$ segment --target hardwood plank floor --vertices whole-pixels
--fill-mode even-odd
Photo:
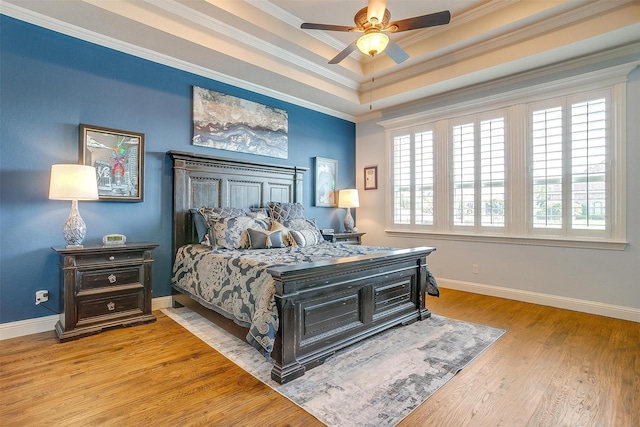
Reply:
[[[148,325],[114,330],[63,344],[57,343],[53,331],[0,342],[0,426],[193,426],[319,426],[319,421],[239,368],[160,312],[155,312],[159,321]],[[640,415],[640,324],[636,323],[502,299],[443,289],[441,298],[428,298],[428,306],[435,314],[507,329],[507,333],[402,422],[402,426],[636,426]]]

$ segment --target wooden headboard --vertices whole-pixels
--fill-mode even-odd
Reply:
[[[268,164],[175,151],[166,152],[173,162],[173,255],[181,245],[194,242],[194,231],[189,209],[204,207],[222,207],[251,208],[264,207],[269,202],[302,202],[303,175],[309,168]]]

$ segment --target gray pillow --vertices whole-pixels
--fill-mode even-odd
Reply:
[[[274,220],[281,222],[294,219],[304,219],[304,206],[300,203],[289,203],[273,202],[269,202],[267,205],[268,212],[270,217]]]
[[[258,229],[248,228],[249,244],[249,249],[260,249],[281,248],[285,248],[281,230],[273,231]]]
[[[205,239],[208,232],[208,225],[207,225],[204,217],[199,213],[198,209],[190,209],[191,218],[195,227],[198,238],[198,243],[202,243]]]

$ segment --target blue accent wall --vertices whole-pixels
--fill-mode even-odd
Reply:
[[[252,92],[86,42],[1,15],[0,24],[0,324],[51,315],[45,307],[35,305],[35,291],[41,289],[50,290],[50,299],[46,306],[57,312],[60,308],[58,255],[50,248],[64,245],[62,226],[70,210],[70,202],[48,200],[50,166],[56,163],[78,163],[78,126],[82,123],[144,133],[146,146],[144,170],[144,201],[137,203],[109,202],[79,202],[79,210],[87,226],[86,244],[99,244],[103,235],[109,233],[124,233],[129,241],[151,241],[161,245],[154,251],[153,280],[153,297],[170,295],[172,212],[172,168],[166,152],[170,150],[190,151],[209,155],[247,159],[252,161],[309,167],[304,183],[304,203],[307,217],[316,218],[320,227],[340,228],[341,215],[332,208],[313,207],[313,157],[318,156],[337,159],[339,163],[338,188],[353,187],[355,183],[355,124]],[[191,146],[191,111],[192,89],[195,85],[286,110],[289,118],[289,159],[280,159]]]

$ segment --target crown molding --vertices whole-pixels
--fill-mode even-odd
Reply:
[[[245,2],[262,11],[287,24],[296,29],[300,30],[301,25],[304,21],[277,6],[270,1],[260,0],[245,0]],[[331,36],[323,31],[312,31],[310,32],[306,33],[325,44],[339,51],[343,50],[347,45],[341,41]]]
[[[439,96],[429,97],[428,101],[422,100],[383,110],[383,116],[397,115],[404,111],[424,107],[425,111],[380,121],[377,124],[388,130],[407,127],[436,120],[440,117],[455,115],[457,111],[467,111],[471,108],[480,108],[500,102],[507,103],[515,99],[521,99],[564,89],[573,91],[577,88],[589,90],[596,86],[611,85],[626,80],[628,74],[640,65],[640,59],[629,60],[617,65],[608,66],[589,71],[575,72],[572,76],[550,81],[555,76],[603,63],[619,58],[623,58],[635,55],[640,51],[640,41],[626,46],[564,63],[525,72],[497,80],[449,92]],[[526,86],[504,92],[500,92],[504,87]],[[437,108],[427,108],[428,104],[446,104]],[[465,102],[455,102],[462,97],[472,99]],[[482,96],[487,93],[495,93],[494,95]],[[533,81],[537,81],[535,85],[529,85]]]
[[[214,32],[250,47],[253,50],[266,53],[295,66],[297,68],[302,68],[355,91],[358,87],[358,83],[353,80],[319,65],[302,57],[295,55],[284,49],[267,42],[261,38],[255,36],[239,29],[222,21],[192,9],[172,0],[146,0],[146,2],[174,15],[178,16]]]
[[[2,14],[37,26],[88,42],[124,53],[160,64],[191,73],[250,91],[345,120],[355,122],[357,117],[332,109],[258,85],[200,66],[144,48],[90,31],[31,11],[0,0],[0,6]]]
[[[484,40],[464,46],[456,45],[450,45],[437,52],[437,57],[426,60],[404,69],[401,74],[393,71],[386,73],[382,70],[376,77],[378,90],[401,81],[416,77],[476,57],[537,37],[543,34],[547,34],[572,24],[577,23],[632,2],[631,0],[624,1],[588,3],[588,7],[584,6],[567,10],[563,13],[551,16],[530,25]],[[491,3],[483,10],[478,9],[462,16],[467,23],[498,9],[500,5]],[[363,81],[360,85],[360,91],[368,83]],[[455,55],[450,54],[455,50]],[[515,2],[504,2],[512,4]],[[503,2],[498,0],[498,4]]]
[[[478,19],[482,19],[488,15],[510,6],[519,2],[519,0],[493,0],[484,4],[457,15],[452,16],[451,22],[444,26],[432,27],[421,31],[417,31],[399,39],[397,42],[403,48],[408,47],[414,44],[422,42],[446,31],[455,30],[456,28],[463,27],[473,22]]]

